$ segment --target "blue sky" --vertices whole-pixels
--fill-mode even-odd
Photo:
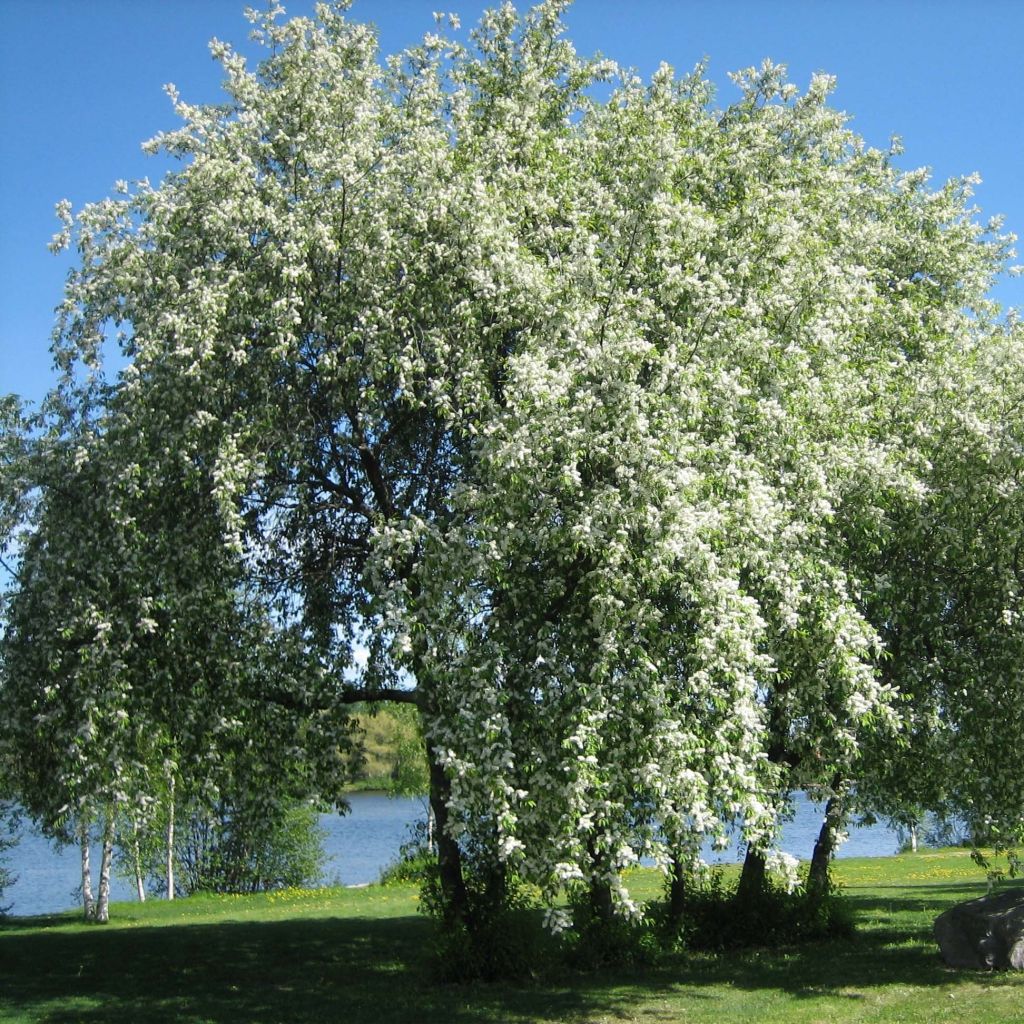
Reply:
[[[1024,237],[1024,3],[1013,0],[825,0],[576,0],[567,17],[571,37],[581,54],[600,51],[647,76],[663,60],[686,72],[705,55],[722,104],[736,96],[725,73],[769,58],[788,64],[791,79],[802,88],[818,69],[839,76],[833,103],[853,115],[853,127],[873,145],[885,146],[893,133],[904,138],[903,167],[930,166],[937,181],[978,170],[984,179],[975,196],[984,216],[1005,214],[1007,228]],[[66,196],[76,207],[109,194],[116,179],[159,178],[166,166],[140,152],[141,142],[176,122],[161,86],[172,81],[189,103],[218,101],[220,72],[205,47],[212,36],[243,46],[250,27],[241,15],[246,0],[0,0],[3,51],[0,67],[0,392],[13,391],[38,402],[51,382],[49,336],[69,258],[51,256],[45,247],[56,226],[52,205]],[[351,17],[377,23],[385,52],[397,50],[433,28],[432,9],[459,13],[466,28],[486,4],[459,0],[355,0]],[[1024,307],[1024,277],[1000,282],[995,294],[1004,304]],[[310,13],[313,0],[285,1],[290,14]]]

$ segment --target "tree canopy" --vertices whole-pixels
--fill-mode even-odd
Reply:
[[[180,757],[183,744],[262,743],[268,765],[301,756],[318,778],[347,734],[345,706],[359,700],[397,700],[419,707],[430,759],[442,892],[458,917],[473,857],[536,882],[549,902],[582,884],[624,914],[635,911],[622,872],[643,855],[677,866],[737,825],[752,849],[767,857],[791,792],[847,793],[878,809],[912,799],[948,803],[1012,842],[1024,828],[1024,806],[1004,745],[1021,736],[1020,609],[1021,329],[985,298],[1013,240],[976,220],[968,178],[938,187],[859,138],[829,102],[832,80],[820,74],[801,92],[771,62],[733,76],[741,98],[721,108],[701,68],[681,77],[665,64],[647,82],[603,59],[581,59],[563,34],[561,1],[518,14],[509,4],[485,14],[466,45],[440,33],[382,63],[373,29],[348,18],[344,4],[319,6],[315,19],[250,14],[268,55],[256,69],[220,41],[210,47],[225,69],[225,104],[198,108],[171,94],[182,125],[148,143],[181,161],[158,185],[138,181],[66,218],[56,244],[77,247],[54,349],[62,375],[34,444],[35,476],[16,493],[35,493],[4,642],[4,696],[17,710],[9,741],[40,754],[37,779],[69,754],[38,731],[71,737],[83,770],[101,774],[110,800],[146,791],[146,767]],[[127,365],[105,377],[102,357],[115,338]]]

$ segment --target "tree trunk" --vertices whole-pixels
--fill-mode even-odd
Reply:
[[[668,903],[667,914],[668,912],[667,924],[670,931],[676,934],[682,926],[685,914],[687,871],[686,865],[678,857],[673,856],[670,867]]]
[[[457,841],[450,836],[447,829],[448,817],[447,799],[450,793],[450,784],[443,768],[427,742],[427,749],[430,771],[430,806],[435,822],[439,877],[444,906],[443,911],[445,924],[466,922],[468,914],[468,898],[462,871],[461,853]]]
[[[610,884],[606,880],[605,859],[599,851],[595,836],[591,834],[587,845],[591,874],[589,885],[589,907],[592,921],[608,925],[614,918],[614,906]]]
[[[172,901],[175,897],[174,857],[175,831],[175,779],[173,773],[169,780],[169,800],[166,839],[166,871],[167,899]]]
[[[138,820],[133,817],[132,860],[138,900],[145,903],[146,895],[141,858],[141,852]]]
[[[429,678],[429,672],[423,668],[423,652],[419,651],[415,659],[416,669],[415,674],[421,685],[415,690],[388,688],[366,691],[353,689],[346,692],[345,701],[351,703],[362,700],[413,704],[419,709],[422,723],[429,770],[429,799],[428,834],[432,826],[436,849],[444,919],[445,924],[469,923],[469,902],[463,874],[461,853],[458,843],[448,832],[448,800],[450,793],[450,784],[443,766],[434,755],[425,721],[430,706],[422,682]],[[414,580],[409,583],[414,593],[419,593]]]
[[[825,818],[816,840],[810,865],[807,883],[808,896],[817,900],[827,894],[830,885],[829,866],[836,848],[836,839],[843,822],[843,798],[840,786],[836,786],[832,795],[826,803]]]
[[[484,898],[482,905],[479,909],[479,917],[473,924],[485,924],[506,907],[508,899],[508,878],[507,865],[498,859],[496,853],[493,862],[489,865],[485,881]],[[496,841],[493,849],[496,851]]]
[[[918,852],[918,826],[916,821],[911,821],[909,825],[909,837],[911,852],[916,853]]]
[[[94,920],[95,914],[95,902],[92,889],[88,822],[81,818],[78,825],[78,829],[81,857],[81,873],[83,908],[85,920],[90,921]]]
[[[109,907],[110,879],[114,840],[114,818],[112,812],[108,812],[105,817],[104,825],[99,885],[95,916],[95,920],[99,923],[107,923],[109,919]]]
[[[775,698],[770,702],[768,732],[770,739],[766,754],[769,764],[783,766],[787,773],[797,766],[798,760],[789,748],[787,740],[789,723],[780,703],[788,688],[786,682],[778,682],[776,686]],[[764,852],[756,849],[748,844],[736,894],[737,901],[741,903],[761,901],[767,894],[766,859]]]
[[[611,887],[608,882],[594,878],[592,878],[590,884],[589,898],[591,915],[593,920],[602,924],[609,924],[614,919],[614,906],[611,891]]]
[[[737,890],[737,900],[741,902],[755,901],[764,896],[766,889],[766,861],[764,853],[748,845]]]

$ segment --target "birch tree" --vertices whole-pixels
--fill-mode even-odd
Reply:
[[[80,388],[68,382],[51,403],[47,429],[27,449],[21,473],[35,495],[24,522],[3,638],[3,690],[8,709],[2,732],[3,748],[20,801],[47,833],[81,846],[83,906],[87,919],[106,921],[111,863],[118,823],[127,827],[126,844],[160,820],[167,825],[168,895],[173,896],[174,801],[213,805],[240,770],[247,772],[247,785],[265,801],[313,796],[322,785],[332,797],[345,773],[346,720],[339,713],[327,738],[313,718],[276,720],[262,694],[268,687],[276,694],[315,690],[316,667],[305,665],[295,646],[243,592],[235,558],[222,543],[213,506],[203,511],[202,471],[193,467],[199,481],[148,476],[139,457],[144,433],[124,432],[115,397],[91,414],[89,395],[104,391],[96,382]],[[102,842],[98,889],[92,883],[89,844],[96,834]],[[311,777],[318,756],[323,770]]]

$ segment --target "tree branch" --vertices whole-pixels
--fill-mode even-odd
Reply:
[[[395,687],[384,687],[382,688],[369,688],[347,689],[342,693],[341,700],[342,704],[367,703],[378,703],[382,702],[411,704],[417,707],[422,707],[423,699],[420,691],[412,689],[403,689]]]

